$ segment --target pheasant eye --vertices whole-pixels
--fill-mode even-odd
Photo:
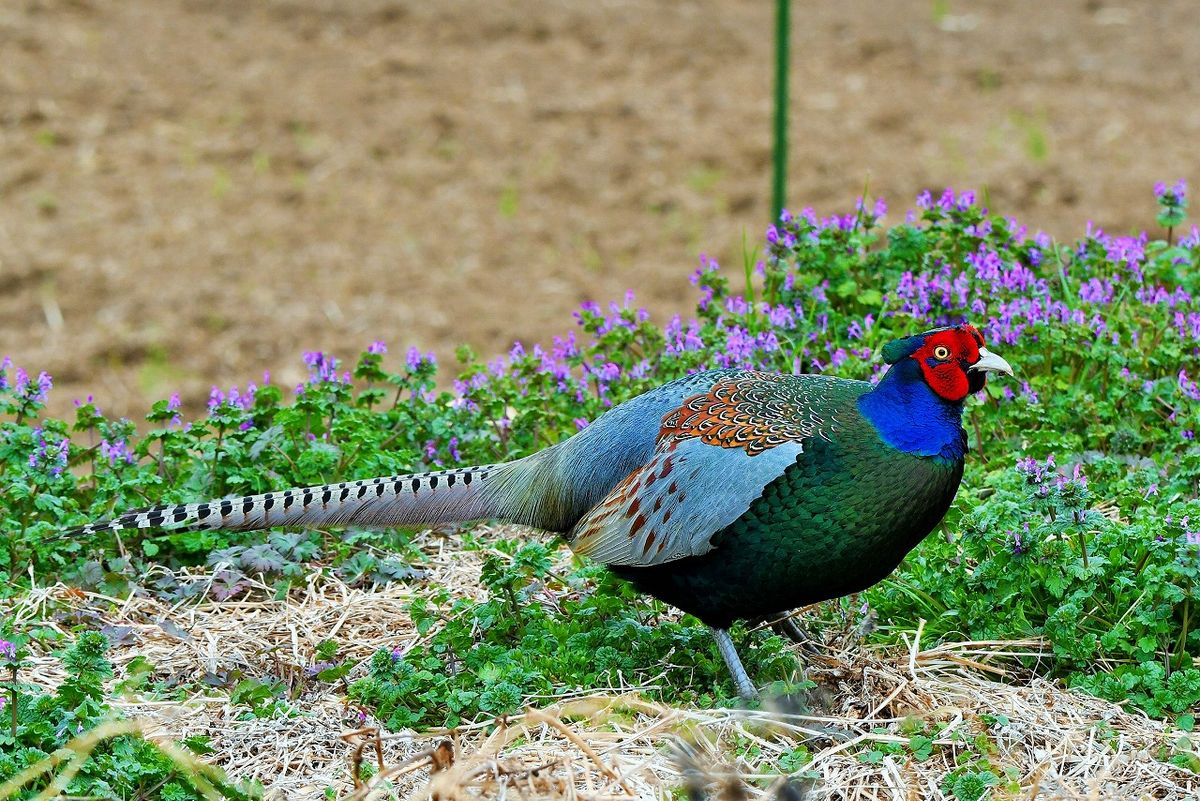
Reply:
[[[949,358],[950,352],[948,348],[943,345],[938,345],[933,351],[934,357],[939,360],[945,360]]]

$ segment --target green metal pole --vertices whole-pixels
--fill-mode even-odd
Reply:
[[[772,222],[777,221],[781,211],[785,206],[787,159],[787,148],[789,45],[789,0],[777,0],[776,9],[776,53],[773,166],[772,197]]]

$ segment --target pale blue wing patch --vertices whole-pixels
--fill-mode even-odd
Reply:
[[[608,565],[652,566],[706,553],[712,549],[712,537],[745,513],[766,487],[795,462],[803,451],[801,442],[788,442],[752,456],[740,448],[716,448],[697,439],[665,442],[648,463],[632,472],[600,503],[581,518],[570,533],[569,543],[574,551]]]

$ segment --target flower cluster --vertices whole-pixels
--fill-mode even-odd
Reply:
[[[100,440],[99,451],[101,457],[114,467],[120,464],[133,464],[136,460],[135,455],[124,438],[115,438],[111,440],[107,439]]]
[[[1187,190],[1187,182],[1181,179],[1169,188],[1164,182],[1157,182],[1154,187],[1154,193],[1160,207],[1157,222],[1161,225],[1168,228],[1178,225],[1184,221],[1188,204],[1186,196]]]
[[[42,370],[34,379],[20,366],[14,366],[11,357],[5,356],[0,362],[0,391],[11,396],[18,409],[30,411],[45,403],[52,386],[51,376]]]
[[[320,351],[308,351],[303,354],[303,360],[309,372],[308,380],[303,384],[297,385],[296,394],[302,394],[306,388],[328,383],[335,384],[350,384],[350,371],[339,371],[340,361],[335,357]]]
[[[46,430],[39,426],[32,430],[34,448],[28,458],[28,466],[32,469],[44,470],[57,479],[67,467],[70,447],[70,439],[64,436],[55,441],[46,439]]]

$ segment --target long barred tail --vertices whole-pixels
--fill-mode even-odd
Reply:
[[[515,490],[523,489],[518,461],[500,465],[488,465],[353,481],[198,503],[156,507],[127,513],[108,521],[93,523],[64,532],[64,536],[87,536],[98,532],[153,528],[177,530],[252,530],[286,526],[357,525],[369,528],[384,528],[398,525],[466,521],[497,517],[511,518],[507,511]]]

